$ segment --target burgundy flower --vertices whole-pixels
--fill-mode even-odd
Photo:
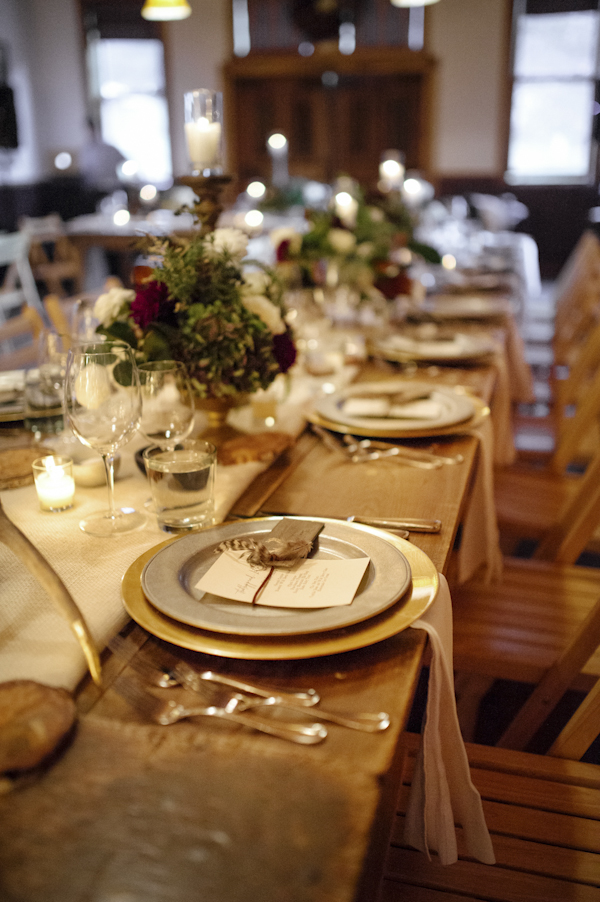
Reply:
[[[136,296],[131,305],[131,314],[134,322],[145,330],[152,322],[157,321],[160,317],[160,311],[161,305],[165,304],[168,300],[168,290],[165,284],[156,281],[152,281],[137,289]]]
[[[290,249],[291,239],[285,239],[281,241],[276,250],[276,256],[277,262],[286,262],[290,260],[289,247]]]
[[[296,360],[297,353],[295,345],[289,333],[284,333],[273,336],[273,353],[276,360],[282,373],[286,373]]]

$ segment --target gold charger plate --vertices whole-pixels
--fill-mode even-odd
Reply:
[[[400,430],[371,428],[356,426],[350,426],[324,417],[315,410],[309,410],[306,414],[308,421],[331,431],[359,436],[386,438],[424,438],[442,436],[450,436],[467,432],[479,427],[487,418],[490,414],[490,409],[482,400],[465,389],[465,394],[467,394],[474,405],[475,411],[472,417],[464,421],[443,427],[404,429]]]
[[[161,548],[179,540],[175,538],[145,552],[126,571],[122,583],[122,595],[125,608],[134,621],[154,635],[179,647],[229,658],[256,660],[289,660],[325,656],[365,647],[395,635],[408,627],[424,613],[436,597],[439,585],[439,577],[435,566],[425,553],[405,540],[381,530],[361,525],[361,529],[387,541],[403,553],[411,566],[412,587],[401,599],[385,611],[367,620],[345,628],[319,633],[281,637],[240,636],[213,632],[186,625],[170,618],[154,608],[146,598],[141,588],[141,574],[146,564]],[[324,518],[318,518],[326,522],[335,522]]]

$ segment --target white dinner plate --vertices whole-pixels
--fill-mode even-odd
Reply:
[[[482,295],[439,295],[428,298],[423,305],[423,310],[438,320],[461,319],[486,319],[504,317],[512,311],[511,302],[506,298],[493,298]]]
[[[212,631],[245,636],[290,636],[337,629],[358,623],[384,611],[398,601],[411,585],[411,570],[407,559],[395,544],[388,541],[385,533],[355,524],[310,517],[294,518],[324,523],[311,556],[316,559],[347,560],[368,556],[370,561],[352,604],[339,607],[313,609],[275,608],[232,601],[196,589],[195,585],[216,560],[215,550],[222,541],[235,538],[267,536],[281,518],[270,517],[226,524],[186,536],[157,552],[142,570],[141,584],[147,599],[162,613],[182,623]]]
[[[439,362],[470,361],[489,356],[496,350],[493,340],[487,336],[468,335],[461,333],[456,333],[450,338],[442,338],[422,339],[400,334],[392,334],[374,343],[371,349],[374,356],[393,362],[403,362],[409,360]]]
[[[22,419],[24,407],[23,396],[25,373],[24,369],[11,371],[0,372],[0,422],[8,422]]]
[[[410,432],[418,429],[429,431],[454,425],[470,419],[475,414],[475,406],[470,397],[450,387],[423,382],[396,379],[352,385],[332,395],[319,399],[315,403],[315,410],[324,420],[340,424],[348,429],[372,430],[371,435]],[[404,416],[364,416],[347,412],[353,404],[355,410],[359,408],[357,402],[371,402],[380,398],[392,397],[404,388],[415,390],[421,389],[430,397],[424,402],[414,401],[404,407]],[[411,411],[419,412],[419,416],[410,416]],[[400,411],[401,405],[390,409]],[[428,410],[432,416],[426,416]]]

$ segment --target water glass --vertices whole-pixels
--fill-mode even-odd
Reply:
[[[24,423],[26,428],[37,435],[61,433],[64,427],[62,385],[56,385],[54,378],[49,378],[38,367],[27,371],[25,375],[24,390]]]
[[[214,495],[216,466],[216,447],[210,443],[202,440],[187,439],[177,444],[174,449],[168,450],[155,446],[144,450],[143,457],[151,489],[153,503],[160,529],[174,532],[213,525],[215,505]]]

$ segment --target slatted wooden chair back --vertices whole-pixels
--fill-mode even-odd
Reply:
[[[593,232],[585,232],[565,267],[564,275],[559,276],[554,324],[553,350],[555,364],[569,365],[579,345],[584,342],[590,329],[597,323],[600,317],[600,242]]]
[[[575,563],[587,546],[595,531],[600,525],[600,447],[588,465],[584,474],[578,480],[577,491],[567,500],[559,514],[557,521],[547,532],[537,547],[534,555],[535,559],[550,561],[557,563]]]
[[[37,364],[38,359],[38,344],[39,338],[44,328],[44,323],[36,310],[24,304],[19,314],[0,324],[0,370],[4,371],[8,370],[19,369]]]
[[[572,393],[570,397],[565,391],[561,402],[563,415],[556,424],[556,444],[549,463],[550,471],[557,474],[563,474],[569,465],[579,458],[584,461],[594,454],[599,442],[598,424],[600,420],[600,360],[595,360],[587,372],[584,385],[578,390],[575,384],[571,381]],[[564,416],[567,405],[574,402],[576,407],[572,416]],[[600,346],[600,333],[594,336]]]
[[[68,295],[67,285],[71,292],[79,293],[83,282],[83,269],[80,254],[66,234],[64,223],[58,214],[54,213],[44,217],[20,217],[19,222],[19,229],[27,235],[30,243],[29,258],[35,280],[44,283],[47,290],[63,297]]]

